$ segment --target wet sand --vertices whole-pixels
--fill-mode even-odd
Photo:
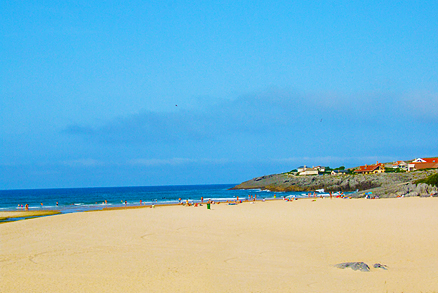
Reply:
[[[0,220],[5,220],[17,218],[28,218],[46,216],[58,214],[60,214],[60,211],[54,210],[33,210],[25,211],[27,210],[23,210],[21,211],[1,211],[0,214]]]
[[[0,292],[438,292],[438,198],[400,198],[375,200],[357,199],[302,199],[292,202],[281,201],[246,203],[235,205],[219,204],[207,209],[205,205],[198,207],[169,206],[165,207],[100,211],[59,215],[0,224]],[[370,273],[336,268],[335,264],[360,260],[371,266]],[[388,270],[372,268],[373,263],[387,264]]]

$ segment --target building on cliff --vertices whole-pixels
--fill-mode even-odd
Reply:
[[[408,168],[408,164],[406,162],[402,161],[397,161],[393,163],[392,166],[393,169],[399,169],[406,170],[407,172]]]
[[[376,162],[378,163],[371,165],[369,165],[361,166],[353,172],[360,174],[371,174],[384,173],[385,171],[385,169],[384,164]]]
[[[319,173],[319,169],[314,167],[311,168],[307,167],[305,165],[303,166],[298,167],[298,174],[301,175],[305,175],[303,176],[310,175],[318,175]]]
[[[420,170],[425,169],[434,169],[438,168],[438,158],[418,158],[409,163],[408,166],[408,171]]]

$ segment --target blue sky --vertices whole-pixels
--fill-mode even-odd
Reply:
[[[300,165],[353,166],[372,163],[438,155],[438,1],[428,1],[257,1],[1,1],[0,23],[0,189],[229,183],[239,183],[257,176],[288,171]]]

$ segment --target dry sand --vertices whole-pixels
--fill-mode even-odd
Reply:
[[[0,292],[438,292],[438,198],[403,198],[374,200],[356,199],[328,199],[248,203],[233,206],[224,204],[213,205],[211,211],[205,207],[187,207],[177,206],[68,214],[0,224]],[[349,261],[362,261],[371,266],[375,263],[387,264],[388,270],[371,268],[370,273],[336,268],[335,264]]]

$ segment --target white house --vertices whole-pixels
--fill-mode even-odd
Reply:
[[[306,165],[302,166],[301,166],[297,168],[298,173],[302,172],[306,170]]]
[[[319,173],[318,169],[316,168],[303,168],[305,169],[300,172],[299,171],[299,175],[318,175]]]
[[[319,172],[324,173],[325,171],[325,167],[323,166],[318,166],[315,168],[317,168]]]

